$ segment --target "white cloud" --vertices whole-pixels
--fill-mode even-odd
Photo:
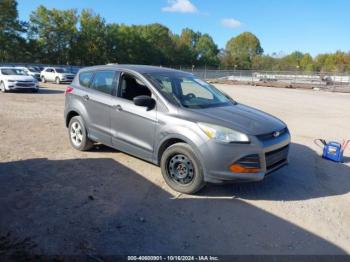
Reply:
[[[221,23],[224,27],[231,28],[237,28],[241,26],[242,24],[241,22],[235,19],[231,18],[221,19]]]
[[[162,11],[165,12],[172,12],[189,13],[195,13],[199,10],[189,1],[191,0],[168,0],[168,6],[162,8]]]

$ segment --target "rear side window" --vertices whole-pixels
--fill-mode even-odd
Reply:
[[[93,72],[83,72],[79,74],[79,81],[80,85],[85,87],[89,87],[93,74]]]
[[[90,87],[91,88],[104,93],[109,94],[111,95],[113,91],[115,84],[114,78],[115,74],[115,72],[113,71],[97,71],[96,73],[95,71],[95,76],[92,83]]]

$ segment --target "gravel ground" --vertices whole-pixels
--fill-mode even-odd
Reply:
[[[289,125],[292,135],[290,164],[259,183],[233,184],[223,186],[209,185],[197,195],[192,196],[177,194],[165,185],[158,167],[105,146],[96,146],[91,152],[78,152],[70,147],[63,118],[64,86],[46,85],[38,94],[26,93],[14,93],[0,94],[0,254],[38,254],[61,255],[73,254],[98,255],[127,254],[350,254],[350,150],[346,151],[345,164],[337,164],[319,158],[320,149],[312,143],[315,138],[337,139],[350,138],[350,95],[311,91],[243,86],[218,86],[238,101],[266,111],[283,119]]]

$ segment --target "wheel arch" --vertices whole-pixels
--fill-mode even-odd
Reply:
[[[65,123],[66,127],[70,126],[69,125],[70,120],[74,117],[77,116],[81,116],[81,114],[76,110],[72,110],[67,113]]]
[[[185,143],[189,145],[193,150],[195,154],[199,159],[200,162],[202,162],[202,157],[196,145],[192,140],[185,136],[181,134],[169,134],[169,135],[163,138],[159,143],[156,152],[156,164],[159,165],[160,163],[161,158],[165,150],[169,147],[177,143]]]
[[[169,147],[177,143],[187,143],[186,141],[180,138],[176,137],[171,137],[165,140],[166,141],[161,142],[159,148],[158,146],[157,155],[157,164],[159,165],[161,158],[165,150]]]

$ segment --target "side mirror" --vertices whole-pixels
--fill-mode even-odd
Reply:
[[[140,95],[133,98],[133,101],[136,106],[140,106],[147,107],[148,110],[154,109],[156,102],[152,97],[144,95]]]

